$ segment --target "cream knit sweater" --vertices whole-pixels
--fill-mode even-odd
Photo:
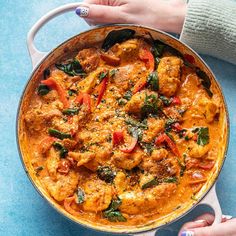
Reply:
[[[236,0],[190,0],[188,4],[187,16],[186,16],[184,25],[180,36],[180,40],[184,42],[199,53],[211,55],[229,62],[236,64]]]

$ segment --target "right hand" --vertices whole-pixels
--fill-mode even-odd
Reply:
[[[186,4],[185,0],[168,0],[170,1],[162,0],[97,0],[85,0],[78,9],[83,9],[81,8],[85,7],[88,13],[86,16],[83,16],[88,23],[93,25],[97,24],[112,23],[130,23],[139,24],[147,26],[174,33],[180,33],[182,29],[186,13],[187,4]],[[77,10],[77,12],[81,17],[81,10]]]

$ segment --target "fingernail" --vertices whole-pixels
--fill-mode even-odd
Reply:
[[[87,7],[80,7],[76,8],[76,14],[81,17],[87,17],[89,13],[89,8]]]
[[[229,220],[233,218],[231,215],[222,215],[222,219]]]
[[[197,220],[193,222],[197,223],[206,223],[208,221],[204,220]]]
[[[194,232],[192,231],[183,231],[181,234],[181,236],[194,236]]]

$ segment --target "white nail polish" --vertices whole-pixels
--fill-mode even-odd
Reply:
[[[87,7],[78,7],[76,10],[76,14],[80,16],[81,17],[87,17],[89,13],[89,8]]]
[[[222,215],[222,219],[229,220],[233,218],[231,215]]]
[[[203,219],[201,220],[197,220],[193,222],[197,223],[207,223],[207,221]]]

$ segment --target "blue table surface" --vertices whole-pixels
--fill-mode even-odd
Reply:
[[[24,171],[21,163],[17,149],[15,130],[16,114],[19,100],[24,87],[30,75],[32,68],[26,45],[26,35],[32,25],[42,16],[51,9],[71,1],[67,0],[53,0],[49,1],[45,0],[38,1],[34,0],[15,1],[11,0],[4,1],[0,0],[0,68],[1,74],[0,97],[0,128],[1,132],[0,145],[1,149],[0,154],[1,158],[0,165],[0,235],[50,235],[65,236],[72,235],[99,236],[112,234],[98,233],[80,226],[70,221],[59,214],[47,204],[45,200],[41,198],[31,184]],[[212,69],[223,88],[229,110],[231,127],[231,134],[228,155],[224,166],[217,183],[217,191],[224,214],[228,214],[236,216],[236,190],[235,186],[236,172],[236,94],[236,66],[208,56],[203,56],[204,59]],[[39,49],[43,51],[48,51],[60,43],[72,36],[88,28],[85,22],[81,21],[75,14],[71,12],[58,17],[50,22],[41,30],[36,38],[36,44]],[[200,206],[176,223],[169,225],[157,234],[161,236],[167,236],[177,235],[178,230],[183,223],[192,219],[201,213],[210,210],[206,207]]]

